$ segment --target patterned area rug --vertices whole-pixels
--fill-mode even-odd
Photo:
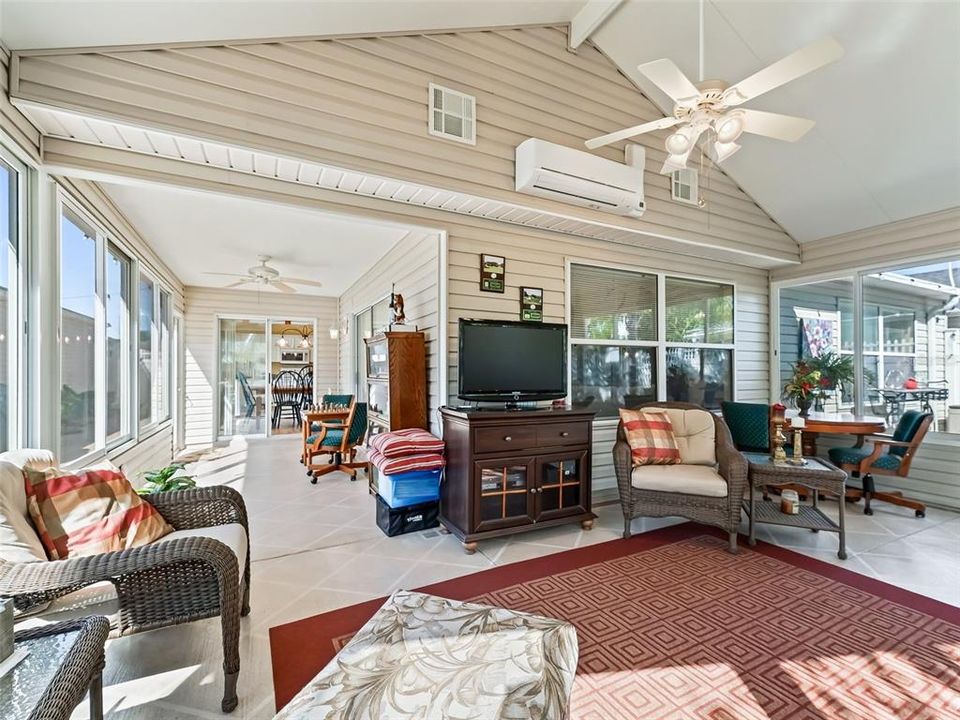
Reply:
[[[733,556],[724,551],[725,541],[702,527],[688,524],[490,570],[423,588],[425,592],[566,619],[577,627],[580,655],[571,713],[576,720],[779,720],[960,719],[960,610],[793,552],[763,544]],[[376,600],[270,629],[277,706],[281,707],[317,673],[383,602]]]

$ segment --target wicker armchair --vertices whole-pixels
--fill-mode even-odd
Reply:
[[[734,445],[729,430],[721,418],[711,413],[714,423],[717,470],[726,483],[726,496],[718,497],[662,490],[641,489],[634,486],[631,452],[622,423],[618,426],[617,437],[613,450],[614,463],[624,520],[624,538],[631,537],[631,520],[636,517],[656,517],[679,516],[701,523],[722,528],[728,532],[730,553],[737,553],[737,533],[740,523],[742,498],[747,487],[747,461]],[[644,403],[643,409],[705,410],[694,404],[671,402]]]
[[[237,705],[240,617],[249,613],[250,552],[248,543],[242,585],[240,579],[237,555],[223,542],[209,537],[190,536],[171,538],[129,550],[55,561],[12,562],[0,558],[0,597],[12,597],[18,610],[27,610],[96,583],[109,582],[116,588],[118,611],[111,619],[111,636],[115,637],[217,616],[221,618],[225,681],[222,710],[230,713]],[[226,485],[160,493],[148,496],[149,501],[176,530],[189,530],[239,523],[249,538],[246,508],[241,494]]]

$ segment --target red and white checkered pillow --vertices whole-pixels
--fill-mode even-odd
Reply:
[[[386,475],[392,475],[414,471],[435,470],[443,468],[445,464],[443,456],[435,453],[412,455],[402,457],[388,458],[376,450],[371,450],[368,459],[380,472]]]
[[[619,413],[624,426],[625,434],[629,445],[634,466],[651,465],[677,464],[681,462],[680,452],[676,442],[671,421],[667,413],[651,412],[644,412],[633,410],[620,409]]]
[[[41,471],[25,468],[23,472],[29,514],[50,560],[94,555],[133,548],[151,543],[174,530],[152,505],[138,495],[122,472],[109,469],[90,468],[76,473],[65,473],[55,468]]]
[[[426,454],[442,454],[444,450],[444,442],[423,429],[415,428],[410,428],[374,435],[369,441],[368,446],[387,458],[400,457],[407,455]]]

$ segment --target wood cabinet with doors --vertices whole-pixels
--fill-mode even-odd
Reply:
[[[427,428],[427,377],[425,335],[421,332],[398,332],[388,331],[366,340],[366,361],[365,376],[368,406],[369,434],[408,428]]]
[[[593,412],[568,409],[545,409],[522,411],[457,410],[444,407],[441,411],[447,460],[444,481],[441,486],[440,515],[443,526],[459,538],[467,552],[474,552],[479,540],[570,522],[580,522],[585,529],[591,529],[595,516],[591,511],[591,465]]]

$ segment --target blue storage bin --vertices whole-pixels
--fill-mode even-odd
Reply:
[[[377,492],[390,508],[399,508],[439,500],[439,488],[442,470],[430,471],[416,471],[391,475],[387,475],[377,472]]]

